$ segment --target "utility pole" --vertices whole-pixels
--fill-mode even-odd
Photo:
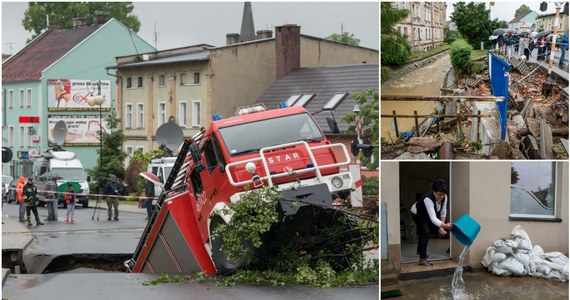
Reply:
[[[560,11],[562,4],[562,2],[555,2],[556,7],[556,11],[555,18],[553,26],[553,32],[552,36],[551,49],[549,62],[548,73],[548,77],[551,77],[555,49],[559,23],[560,21]]]

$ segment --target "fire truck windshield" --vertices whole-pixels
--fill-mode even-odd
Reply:
[[[231,156],[254,152],[262,148],[277,145],[289,143],[297,141],[319,141],[323,139],[323,134],[313,119],[306,113],[291,115],[236,125],[229,127],[221,128],[220,133],[227,148]]]

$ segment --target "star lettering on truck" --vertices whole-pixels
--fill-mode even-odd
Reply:
[[[298,153],[294,153],[291,155],[287,154],[283,155],[280,155],[272,157],[268,157],[267,161],[268,161],[269,164],[272,164],[276,162],[287,161],[293,159],[298,159],[300,158]]]

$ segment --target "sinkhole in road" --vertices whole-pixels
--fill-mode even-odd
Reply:
[[[71,271],[80,268],[94,269],[111,272],[127,272],[127,268],[124,266],[124,262],[132,258],[132,254],[71,254],[69,255],[63,255],[55,257],[41,273],[44,274]]]

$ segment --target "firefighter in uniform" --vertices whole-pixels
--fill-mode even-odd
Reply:
[[[36,205],[37,197],[37,189],[33,182],[33,178],[29,177],[27,182],[23,188],[23,195],[26,208],[27,216],[28,226],[32,226],[31,217],[30,212],[33,212],[36,222],[36,226],[44,225],[40,220],[37,209]]]

